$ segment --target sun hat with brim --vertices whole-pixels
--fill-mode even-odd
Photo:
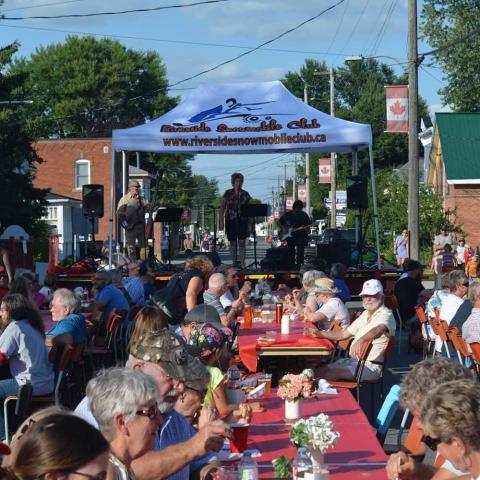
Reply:
[[[131,355],[136,358],[143,361],[157,364],[163,368],[169,377],[182,381],[194,381],[206,377],[206,370],[204,365],[187,351],[185,342],[179,337],[168,330],[164,329],[156,332],[150,332],[143,335],[134,345],[131,350]]]
[[[359,294],[359,296],[370,295],[383,294],[383,287],[380,281],[375,279],[373,279],[366,281],[363,285],[362,290]]]
[[[341,292],[341,290],[335,287],[334,284],[333,280],[329,278],[319,278],[317,279],[316,279],[313,287],[313,291],[316,293],[327,293],[336,294]]]

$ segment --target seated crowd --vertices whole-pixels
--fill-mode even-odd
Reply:
[[[0,361],[8,364],[11,378],[0,379],[0,399],[16,393],[20,386],[31,382],[34,396],[52,394],[59,364],[49,360],[49,349],[78,345],[90,345],[106,334],[109,318],[118,313],[122,318],[120,342],[126,350],[126,364],[97,371],[87,384],[84,398],[77,404],[73,413],[61,408],[51,408],[35,413],[11,440],[11,454],[4,457],[3,472],[6,478],[37,479],[41,477],[56,479],[59,474],[76,477],[155,480],[160,479],[212,478],[219,465],[217,453],[232,433],[231,423],[248,423],[259,404],[233,402],[228,400],[226,372],[232,361],[239,318],[254,294],[250,281],[239,286],[239,274],[233,266],[215,268],[207,257],[197,256],[187,260],[184,271],[175,274],[164,288],[152,293],[143,277],[148,274],[143,263],[130,263],[125,279],[119,271],[97,271],[92,288],[93,298],[54,286],[51,279],[43,295],[49,305],[53,326],[46,331],[40,310],[46,303],[34,300],[38,285],[23,275],[14,281],[15,290],[1,299]],[[389,479],[432,478],[443,480],[457,476],[479,478],[480,385],[471,371],[452,360],[443,358],[449,346],[436,337],[436,357],[419,362],[401,381],[400,402],[424,431],[427,454],[423,461],[402,452],[391,455],[386,468]],[[352,315],[345,304],[351,295],[344,281],[345,267],[337,264],[329,277],[323,272],[312,269],[302,272],[301,288],[273,285],[284,297],[285,313],[306,321],[305,335],[329,340],[334,343],[349,341],[347,356],[328,363],[316,361],[315,376],[329,380],[354,380],[360,359],[364,361],[361,380],[374,381],[381,379],[384,363],[395,338],[398,321],[386,304],[386,294],[380,281],[372,279],[365,282],[359,294],[363,308],[358,316]],[[479,342],[480,281],[469,282],[462,270],[449,272],[443,290],[432,295],[422,287],[422,265],[411,261],[406,263],[406,276],[397,282],[395,289],[400,305],[401,320],[413,331],[421,326],[414,307],[422,303],[428,316],[435,316],[458,328],[468,342]],[[433,338],[434,333],[422,324],[424,336]],[[62,450],[77,452],[76,458],[61,454]],[[0,437],[4,436],[4,419],[0,417]]]

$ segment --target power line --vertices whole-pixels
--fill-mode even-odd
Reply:
[[[451,48],[459,44],[464,42],[474,36],[480,33],[480,28],[477,28],[465,35],[455,40],[435,49],[418,55],[418,60],[422,61],[424,57],[433,55],[435,54]]]
[[[191,76],[183,79],[167,86],[167,90],[180,84],[199,77],[220,67],[233,62],[258,50],[262,47],[271,43],[300,28],[306,24],[318,18],[331,10],[332,10],[345,1],[346,0],[340,0],[334,4],[295,26],[285,31],[271,39],[237,56]],[[124,103],[140,99],[150,98],[165,87],[156,89],[148,93],[125,99],[110,106],[112,108]],[[72,114],[62,117],[55,117],[50,120],[58,121],[73,117],[76,114]],[[99,112],[106,109],[108,107],[100,107],[96,109],[93,109],[90,113],[95,112]]]
[[[341,50],[344,51],[350,42],[353,36],[356,31],[361,20],[362,19],[369,4],[370,0],[366,0],[366,2],[363,9],[356,22],[346,42],[342,48]]]
[[[6,25],[0,24],[0,27],[9,28],[31,30],[45,31],[63,33],[78,35],[87,35],[105,38],[109,38],[135,40],[150,41],[154,42],[178,44],[183,45],[191,45],[205,47],[209,47],[232,48],[248,50],[254,48],[250,46],[201,42],[166,39],[151,37],[134,36],[113,34],[109,34],[52,28],[14,25]],[[347,57],[350,55],[337,52],[330,53],[328,52],[299,50],[291,49],[267,48],[259,48],[258,50],[264,51],[286,53],[294,53],[318,55],[341,56]],[[71,0],[74,1],[84,1],[82,0]]]
[[[345,0],[340,0],[334,4],[321,11],[321,12],[293,27],[285,31],[273,38],[233,58],[226,61],[220,63],[208,69],[202,71],[196,74],[176,82],[170,85],[170,87],[180,84],[198,77],[215,70],[223,66],[233,62],[241,58],[250,54],[264,46],[269,44],[297,30],[306,24],[311,22],[315,20],[329,11],[334,9],[339,5],[345,2]]]
[[[104,12],[98,12],[83,14],[70,14],[47,16],[37,16],[15,17],[4,17],[3,14],[0,18],[3,20],[12,20],[14,21],[36,19],[50,19],[73,18],[80,18],[102,16],[122,15],[132,13],[140,13],[165,10],[170,9],[175,9],[195,6],[209,4],[221,3],[231,1],[229,0],[205,0],[188,4],[181,4],[147,8],[118,11]]]
[[[371,54],[374,55],[379,46],[382,40],[386,30],[386,27],[394,11],[397,4],[397,0],[392,0],[383,23],[381,27],[378,35],[372,47]]]
[[[19,7],[7,9],[2,9],[3,12],[17,11],[21,10],[25,10],[35,8],[39,8],[43,7],[54,6],[63,4],[76,3],[81,2],[86,0],[63,0],[65,1],[47,3],[43,4],[33,5],[23,7]]]
[[[350,2],[350,0],[348,0],[343,11],[340,21],[337,23],[337,27],[334,35],[330,43],[327,51],[330,51],[332,47],[335,42],[339,32],[344,20],[344,18]]]

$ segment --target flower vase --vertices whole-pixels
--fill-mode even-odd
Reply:
[[[301,398],[298,398],[298,399],[291,401],[287,399],[285,401],[285,418],[288,420],[296,420],[300,418],[301,418]]]
[[[324,462],[324,453],[319,449],[310,450],[310,455],[313,467],[313,480],[329,480],[329,472]]]

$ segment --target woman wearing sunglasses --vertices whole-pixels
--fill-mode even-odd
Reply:
[[[12,446],[12,452],[6,459],[5,473],[10,477],[26,480],[35,480],[39,479],[50,480],[105,480],[109,463],[109,445],[100,432],[82,419],[71,414],[58,409],[53,413],[27,424]]]
[[[91,411],[97,422],[100,430],[110,444],[111,453],[110,458],[111,468],[114,472],[109,478],[121,480],[134,479],[131,469],[131,463],[138,458],[154,448],[161,419],[157,403],[159,395],[158,390],[153,378],[140,371],[121,368],[113,368],[101,372],[87,384],[87,395]]]
[[[423,440],[428,447],[451,462],[456,469],[469,474],[472,480],[480,480],[480,385],[477,381],[469,380],[456,380],[444,384],[432,391],[423,404],[421,418],[425,435]]]

